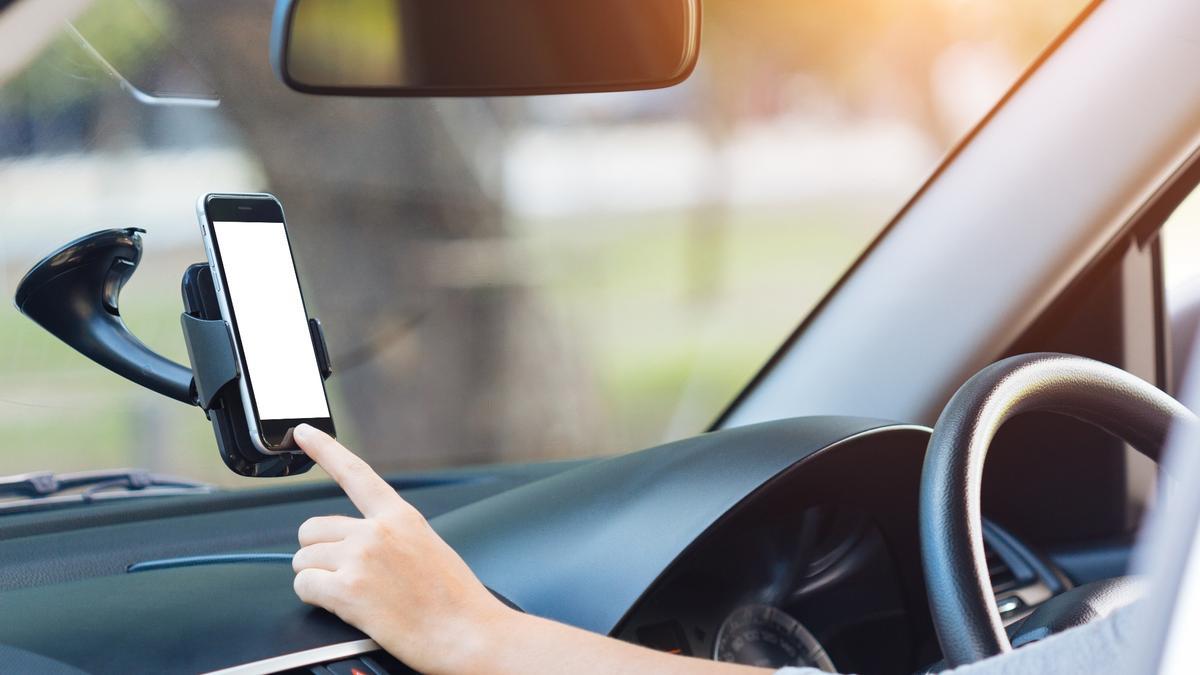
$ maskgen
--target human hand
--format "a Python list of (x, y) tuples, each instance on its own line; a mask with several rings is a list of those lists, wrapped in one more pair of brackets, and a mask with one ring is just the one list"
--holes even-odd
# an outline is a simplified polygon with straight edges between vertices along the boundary
[(387, 651), (421, 673), (472, 672), (486, 655), (491, 641), (504, 632), (503, 625), (514, 613), (489, 592), (452, 548), (441, 539), (424, 518), (362, 460), (324, 432), (302, 424), (294, 431), (297, 444), (341, 486), (364, 517), (330, 516), (311, 518), (302, 524), (298, 533), (300, 549), (293, 558), (295, 592), (303, 602), (324, 608), (372, 637)]

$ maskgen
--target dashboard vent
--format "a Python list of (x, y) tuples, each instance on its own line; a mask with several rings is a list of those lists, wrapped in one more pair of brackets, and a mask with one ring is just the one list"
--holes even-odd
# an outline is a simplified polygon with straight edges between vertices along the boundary
[(1030, 609), (1068, 588), (1055, 574), (1052, 570), (1041, 563), (1034, 553), (1009, 533), (992, 523), (984, 521), (983, 531), (985, 559), (992, 588), (997, 601), (997, 610), (1008, 625), (1027, 615)]
[(1008, 564), (1004, 560), (991, 546), (985, 543), (986, 564), (994, 593), (998, 593), (1014, 589), (1019, 586), (1019, 581)]

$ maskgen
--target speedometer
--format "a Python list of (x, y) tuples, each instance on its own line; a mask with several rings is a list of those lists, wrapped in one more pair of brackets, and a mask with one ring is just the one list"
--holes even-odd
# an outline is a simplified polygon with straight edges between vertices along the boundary
[(835, 672), (834, 665), (818, 641), (802, 624), (788, 614), (774, 607), (758, 604), (741, 607), (728, 616), (720, 628), (716, 638), (713, 656), (714, 660), (771, 668), (779, 668), (791, 666), (806, 666), (818, 668), (827, 672)]

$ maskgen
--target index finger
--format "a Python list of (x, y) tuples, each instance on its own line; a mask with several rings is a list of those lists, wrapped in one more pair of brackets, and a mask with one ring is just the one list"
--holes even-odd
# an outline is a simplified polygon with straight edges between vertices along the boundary
[(367, 463), (324, 432), (305, 423), (295, 427), (294, 438), (301, 449), (334, 479), (364, 516), (371, 517), (387, 510), (403, 500)]

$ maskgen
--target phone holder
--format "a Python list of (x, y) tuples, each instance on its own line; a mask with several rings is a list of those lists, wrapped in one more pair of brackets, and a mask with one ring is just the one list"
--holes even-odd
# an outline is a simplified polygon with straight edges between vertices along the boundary
[[(175, 400), (200, 407), (211, 421), (221, 457), (230, 470), (247, 477), (270, 477), (300, 474), (312, 468), (313, 462), (303, 453), (263, 454), (253, 446), (237, 382), (241, 375), (230, 328), (221, 316), (209, 264), (196, 262), (185, 270), (181, 284), (184, 308), (181, 325), (191, 367), (183, 366), (151, 350), (128, 329), (120, 314), (120, 292), (139, 265), (142, 254), (142, 228), (101, 230), (70, 242), (36, 263), (18, 284), (15, 299), (18, 310), (77, 351), (119, 375)], [(309, 329), (322, 378), (326, 379), (333, 373), (321, 325), (317, 319), (309, 319)]]

